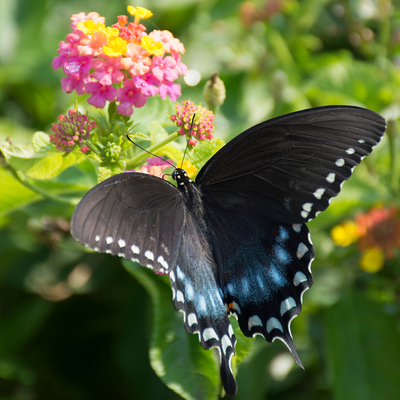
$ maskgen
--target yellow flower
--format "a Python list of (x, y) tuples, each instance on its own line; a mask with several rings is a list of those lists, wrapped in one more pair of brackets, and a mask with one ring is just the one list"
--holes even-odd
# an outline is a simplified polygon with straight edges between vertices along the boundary
[(108, 46), (103, 46), (103, 52), (108, 56), (113, 57), (117, 57), (125, 54), (127, 50), (127, 42), (121, 38), (119, 37), (109, 39)]
[(92, 20), (87, 20), (83, 22), (82, 21), (77, 24), (76, 28), (81, 31), (86, 35), (92, 35), (97, 31), (102, 31), (106, 29), (104, 24), (103, 24), (99, 22), (95, 22)]
[(164, 52), (164, 48), (161, 42), (155, 42), (155, 40), (151, 37), (147, 36), (143, 36), (141, 39), (141, 46), (148, 51), (150, 55), (152, 54), (156, 56), (161, 56)]
[(343, 223), (338, 225), (334, 226), (331, 231), (331, 235), (332, 239), (337, 246), (348, 246), (353, 243), (358, 239), (359, 235), (358, 229), (356, 224), (352, 221), (347, 221)]
[(196, 168), (189, 160), (185, 160), (182, 165), (182, 161), (181, 161), (177, 164), (176, 168), (181, 168), (185, 170), (187, 174), (188, 177), (191, 178), (196, 174), (197, 170)]
[(360, 267), (364, 272), (374, 273), (379, 272), (383, 268), (384, 264), (384, 255), (382, 251), (378, 248), (369, 248), (363, 252), (362, 256), (359, 262)]
[(136, 8), (132, 6), (128, 6), (127, 9), (129, 14), (135, 16), (134, 24), (138, 24), (140, 21), (140, 19), (146, 19), (150, 18), (153, 14), (151, 11), (145, 8), (138, 6)]

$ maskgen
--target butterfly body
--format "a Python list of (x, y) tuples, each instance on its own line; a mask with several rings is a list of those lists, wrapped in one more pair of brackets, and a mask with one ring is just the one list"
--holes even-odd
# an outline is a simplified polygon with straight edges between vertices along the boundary
[(269, 342), (279, 338), (287, 345), (297, 363), (301, 365), (290, 331), (290, 321), (300, 313), (303, 293), (312, 285), (311, 264), (315, 254), (306, 223), (327, 207), (331, 198), (339, 193), (342, 183), (349, 178), (354, 168), (372, 149), (379, 141), (385, 130), (385, 120), (375, 112), (355, 107), (337, 107), (333, 106), (307, 110), (272, 119), (247, 130), (227, 144), (207, 162), (193, 183), (183, 169), (176, 169), (173, 174), (177, 187), (157, 177), (138, 173), (125, 173), (114, 176), (99, 184), (87, 193), (77, 207), (72, 218), (71, 232), (77, 240), (96, 250), (122, 256), (170, 277), (174, 306), (183, 313), (185, 328), (190, 333), (198, 333), (201, 346), (206, 349), (216, 347), (220, 353), (222, 383), (228, 395), (233, 396), (238, 388), (230, 367), (236, 340), (228, 315), (233, 314), (237, 317), (240, 328), (246, 336), (263, 335)]

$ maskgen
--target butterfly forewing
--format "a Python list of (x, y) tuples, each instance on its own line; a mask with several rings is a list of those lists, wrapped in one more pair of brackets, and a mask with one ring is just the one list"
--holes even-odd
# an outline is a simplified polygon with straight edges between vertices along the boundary
[(175, 265), (185, 218), (182, 196), (174, 186), (164, 180), (150, 175), (138, 173), (124, 173), (112, 177), (104, 181), (87, 193), (77, 207), (73, 215), (71, 223), (71, 234), (80, 242), (98, 251), (121, 256), (139, 263), (161, 273), (168, 273), (169, 269)]
[(385, 120), (379, 115), (369, 110), (355, 107), (322, 107), (290, 114), (270, 120), (255, 126), (237, 137), (220, 150), (201, 170), (196, 181), (200, 186), (207, 201), (218, 204), (223, 201), (227, 209), (246, 208), (284, 223), (303, 223), (312, 219), (320, 212), (326, 209), (331, 198), (339, 193), (342, 183), (350, 177), (353, 169), (372, 149), (379, 141), (385, 130)]

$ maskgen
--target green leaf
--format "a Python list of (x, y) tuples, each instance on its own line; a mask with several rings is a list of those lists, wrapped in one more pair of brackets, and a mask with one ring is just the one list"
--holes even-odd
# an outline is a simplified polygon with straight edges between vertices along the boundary
[(156, 373), (169, 388), (188, 400), (199, 400), (206, 399), (213, 400), (218, 398), (220, 383), (219, 370), (212, 351), (207, 351), (201, 348), (196, 335), (189, 335), (185, 330), (181, 314), (174, 309), (171, 299), (171, 290), (167, 280), (158, 276), (149, 270), (129, 261), (123, 260), (122, 262), (125, 267), (141, 284), (148, 292), (153, 302), (153, 331), (150, 346), (150, 360), (152, 367)]
[(168, 134), (160, 122), (156, 121), (152, 121), (150, 125), (149, 130), (149, 135), (151, 139), (151, 144), (153, 145), (160, 141), (164, 139), (168, 136)]
[(235, 348), (235, 355), (232, 359), (232, 368), (235, 376), (241, 362), (248, 356), (252, 349), (254, 344), (254, 339), (252, 336), (251, 338), (244, 336), (240, 328), (237, 319), (231, 315), (230, 322), (234, 330), (237, 341)]
[(164, 155), (168, 158), (172, 159), (175, 163), (177, 163), (181, 161), (183, 156), (183, 152), (179, 150), (179, 149), (172, 145), (168, 145), (164, 146), (155, 152), (155, 154), (159, 156)]
[(395, 400), (399, 399), (400, 387), (399, 373), (400, 369), (400, 336), (396, 317), (384, 313), (382, 304), (372, 301), (364, 295), (350, 291), (341, 301), (331, 308), (328, 320), (329, 357), (332, 367), (335, 397), (336, 400), (371, 400), (376, 399)]
[(151, 137), (139, 131), (132, 134), (129, 134), (130, 139), (134, 141), (136, 140), (140, 140), (151, 141)]
[(2, 147), (1, 150), (8, 164), (17, 171), (21, 172), (31, 178), (42, 180), (46, 179), (50, 179), (57, 176), (64, 170), (70, 166), (78, 163), (84, 160), (85, 156), (80, 151), (73, 151), (65, 158), (61, 152), (55, 150), (51, 144), (48, 135), (42, 132), (36, 132), (32, 138), (31, 144), (27, 145), (12, 145), (8, 147)]
[(0, 179), (2, 191), (3, 196), (0, 196), (0, 215), (6, 214), (22, 206), (38, 200), (41, 198), (40, 196), (31, 190), (26, 187), (8, 170), (4, 168), (0, 167)]
[(199, 141), (196, 145), (193, 150), (187, 157), (192, 163), (196, 168), (198, 172), (210, 158), (219, 150), (226, 144), (222, 139), (218, 138), (214, 138), (210, 141)]

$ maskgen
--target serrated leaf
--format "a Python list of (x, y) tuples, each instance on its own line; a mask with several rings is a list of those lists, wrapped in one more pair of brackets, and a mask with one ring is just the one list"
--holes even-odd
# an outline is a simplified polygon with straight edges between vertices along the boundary
[(332, 367), (334, 384), (335, 400), (371, 400), (375, 399), (398, 400), (400, 391), (400, 381), (398, 375), (400, 368), (400, 336), (396, 317), (383, 313), (383, 305), (371, 300), (365, 295), (350, 291), (341, 301), (331, 308), (328, 320), (329, 357)]
[(175, 310), (171, 299), (171, 290), (167, 280), (162, 279), (149, 270), (129, 261), (123, 260), (122, 262), (125, 267), (141, 284), (148, 291), (153, 303), (153, 331), (150, 346), (150, 360), (152, 367), (156, 373), (169, 388), (188, 400), (214, 400), (218, 398), (220, 384), (219, 369), (211, 351), (207, 351), (201, 348), (196, 335), (190, 335), (185, 331), (182, 319), (182, 315)]

